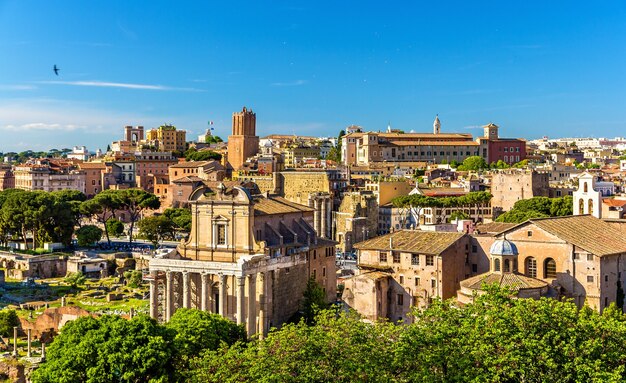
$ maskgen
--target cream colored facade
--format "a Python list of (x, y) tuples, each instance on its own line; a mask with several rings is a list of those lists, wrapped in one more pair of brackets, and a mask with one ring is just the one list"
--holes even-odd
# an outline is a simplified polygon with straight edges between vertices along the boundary
[(186, 131), (178, 130), (173, 126), (169, 125), (164, 125), (146, 132), (146, 141), (157, 145), (159, 151), (170, 152), (175, 151), (184, 152), (186, 147)]
[(60, 190), (77, 190), (83, 193), (86, 193), (85, 182), (85, 171), (76, 170), (69, 168), (61, 169), (57, 169), (45, 164), (24, 164), (16, 166), (14, 170), (15, 184), (15, 188), (25, 190), (59, 191)]
[(324, 288), (328, 302), (334, 301), (336, 294), (335, 257), (334, 242), (318, 237), (313, 229), (314, 213), (313, 209), (290, 202), (280, 197), (264, 195), (251, 195), (249, 190), (242, 187), (227, 188), (221, 184), (215, 194), (204, 195), (201, 188), (192, 197), (192, 229), (188, 241), (178, 246), (177, 256), (165, 259), (152, 259), (149, 266), (151, 274), (151, 315), (164, 321), (168, 320), (178, 307), (191, 307), (218, 313), (245, 326), (249, 334), (266, 334), (271, 327), (279, 326), (288, 320), (298, 311), (307, 281), (311, 276)]
[(349, 307), (353, 308), (369, 321), (375, 321), (381, 318), (410, 323), (410, 308), (414, 306), (425, 307), (434, 298), (448, 299), (454, 297), (461, 281), (468, 271), (466, 260), (469, 243), (469, 236), (462, 233), (427, 232), (416, 230), (402, 230), (365, 241), (357, 244), (358, 275), (346, 281), (343, 295), (343, 299)]

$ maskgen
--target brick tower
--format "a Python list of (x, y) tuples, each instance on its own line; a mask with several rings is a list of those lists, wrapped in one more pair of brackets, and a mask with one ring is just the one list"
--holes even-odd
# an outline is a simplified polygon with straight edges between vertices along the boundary
[(259, 138), (256, 134), (256, 115), (252, 110), (248, 110), (244, 106), (242, 111), (233, 113), (232, 122), (232, 133), (228, 138), (228, 161), (234, 170), (239, 170), (245, 162), (247, 158), (251, 157), (258, 153), (259, 145)]

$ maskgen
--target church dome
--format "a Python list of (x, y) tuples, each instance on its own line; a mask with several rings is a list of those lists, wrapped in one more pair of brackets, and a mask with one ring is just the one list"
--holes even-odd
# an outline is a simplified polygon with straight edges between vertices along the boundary
[(503, 255), (505, 256), (510, 255), (518, 255), (518, 251), (516, 246), (511, 242), (505, 239), (495, 240), (490, 249), (490, 255)]

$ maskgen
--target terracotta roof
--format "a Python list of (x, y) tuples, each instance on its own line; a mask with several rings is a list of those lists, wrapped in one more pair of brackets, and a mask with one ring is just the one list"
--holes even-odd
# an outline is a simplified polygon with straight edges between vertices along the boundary
[(391, 243), (391, 250), (402, 251), (434, 255), (438, 255), (464, 236), (464, 233), (436, 232), (413, 230), (402, 230), (396, 232), (380, 236), (355, 244), (354, 247), (358, 249), (377, 250), (390, 250), (390, 241)]
[(435, 196), (439, 197), (444, 196), (454, 196), (465, 195), (469, 193), (463, 188), (446, 188), (442, 187), (440, 188), (420, 188), (420, 190), (424, 195), (429, 196)]
[(271, 197), (255, 199), (254, 210), (255, 215), (262, 215), (281, 214), (301, 212), (314, 211), (314, 209), (291, 202), (281, 197), (273, 196), (269, 196)]
[(505, 231), (518, 225), (515, 223), (493, 222), (490, 222), (492, 223), (481, 224), (476, 227), (476, 231), (480, 234), (488, 233), (495, 234)]
[(191, 161), (179, 163), (170, 166), (170, 168), (194, 168), (203, 167), (208, 165), (211, 164), (216, 165), (214, 164), (222, 165), (217, 161), (213, 160), (211, 161)]
[(603, 198), (603, 203), (611, 207), (623, 207), (625, 204), (626, 206), (626, 200), (613, 198), (605, 198), (604, 200)]
[(403, 137), (398, 137), (397, 140), (391, 141), (392, 145), (399, 146), (418, 146), (422, 147), (429, 146), (479, 146), (478, 142), (470, 141), (438, 141), (430, 140), (418, 141), (414, 140), (408, 141), (398, 141)]
[(172, 183), (192, 183), (201, 182), (205, 181), (201, 178), (196, 176), (187, 176), (185, 177), (179, 178), (172, 181)]
[(472, 140), (472, 135), (465, 133), (441, 133), (437, 134), (431, 133), (390, 133), (368, 132), (353, 132), (355, 133), (350, 133), (342, 137), (361, 137), (366, 134), (373, 135), (383, 138), (392, 139), (403, 139), (401, 138), (410, 139), (449, 139), (451, 138)]
[(546, 282), (517, 273), (499, 273), (490, 272), (482, 274), (464, 280), (460, 282), (460, 286), (476, 290), (481, 290), (484, 283), (488, 285), (492, 284), (496, 284), (501, 287), (506, 287), (516, 291), (526, 289), (538, 289), (546, 287), (548, 285)]
[(569, 243), (573, 244), (581, 248), (598, 256), (602, 256), (622, 253), (626, 253), (626, 239), (621, 231), (612, 225), (590, 215), (581, 215), (577, 216), (571, 216), (537, 219), (533, 219), (508, 230), (507, 231), (515, 230), (528, 224), (531, 223)]
[(104, 163), (98, 162), (84, 162), (78, 164), (78, 167), (82, 169), (103, 169), (106, 167)]

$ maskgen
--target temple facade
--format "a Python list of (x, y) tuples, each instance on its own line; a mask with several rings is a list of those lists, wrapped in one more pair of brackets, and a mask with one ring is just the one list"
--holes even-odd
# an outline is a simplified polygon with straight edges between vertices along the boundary
[(214, 193), (204, 188), (198, 189), (191, 195), (192, 227), (189, 239), (168, 256), (151, 259), (149, 264), (151, 291), (150, 315), (161, 321), (168, 321), (178, 307), (195, 308), (219, 314), (245, 326), (249, 335), (256, 334), (263, 336), (272, 327), (280, 326), (296, 314), (301, 307), (302, 298), (309, 278), (313, 278), (324, 289), (328, 303), (336, 300), (335, 242), (319, 237), (313, 228), (315, 209), (291, 202), (285, 199), (238, 186), (229, 188), (221, 184)]

